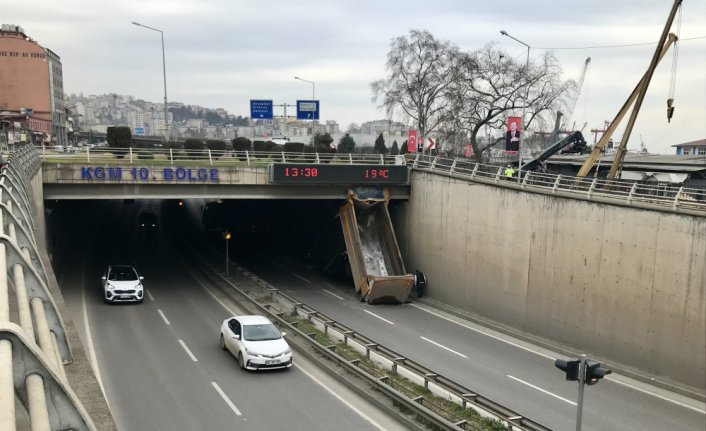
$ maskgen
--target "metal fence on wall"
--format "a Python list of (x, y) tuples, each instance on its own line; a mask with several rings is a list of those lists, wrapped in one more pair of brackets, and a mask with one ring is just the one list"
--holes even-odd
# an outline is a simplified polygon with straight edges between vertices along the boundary
[(38, 151), (30, 145), (13, 149), (7, 164), (0, 173), (0, 430), (95, 430), (93, 423), (70, 386), (63, 366), (72, 362), (72, 354), (63, 322), (49, 290), (47, 274), (39, 255), (35, 235), (37, 228), (33, 215), (37, 208), (33, 204), (30, 182), (41, 166)]

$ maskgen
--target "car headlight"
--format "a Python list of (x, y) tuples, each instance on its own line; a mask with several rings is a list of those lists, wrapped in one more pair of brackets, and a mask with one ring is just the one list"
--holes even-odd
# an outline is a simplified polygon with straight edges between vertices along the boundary
[(292, 349), (288, 348), (282, 353), (282, 355), (286, 355), (291, 354), (291, 350)]

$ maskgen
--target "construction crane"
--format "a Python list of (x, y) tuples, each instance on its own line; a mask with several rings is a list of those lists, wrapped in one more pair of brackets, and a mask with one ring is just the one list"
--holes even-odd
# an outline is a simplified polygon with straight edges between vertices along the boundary
[(620, 122), (634, 102), (635, 104), (619, 146), (618, 147), (606, 179), (614, 179), (622, 163), (626, 150), (626, 146), (651, 79), (656, 67), (672, 45), (678, 40), (677, 36), (669, 31), (677, 11), (683, 0), (675, 0), (669, 15), (668, 19), (658, 43), (658, 47), (646, 72), (605, 132), (598, 143), (594, 147), (591, 153), (578, 172), (576, 177), (585, 177), (594, 165)]
[(577, 89), (576, 93), (568, 105), (568, 111), (565, 117), (565, 121), (564, 126), (560, 128), (565, 131), (566, 125), (570, 123), (575, 107), (580, 96), (585, 79), (588, 67), (591, 61), (591, 57), (587, 57), (584, 64), (581, 74), (577, 83)]

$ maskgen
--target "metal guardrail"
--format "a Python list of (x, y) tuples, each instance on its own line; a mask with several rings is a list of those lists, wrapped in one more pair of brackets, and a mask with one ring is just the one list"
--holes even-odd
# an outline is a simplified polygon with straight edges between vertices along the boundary
[(0, 174), (0, 430), (16, 430), (28, 425), (32, 431), (57, 430), (95, 430), (95, 426), (70, 386), (63, 366), (72, 361), (72, 354), (63, 322), (48, 288), (47, 274), (40, 257), (34, 235), (36, 228), (33, 217), (30, 180), (42, 166), (37, 150), (30, 146), (15, 148), (10, 154), (7, 165)]
[(406, 163), (404, 156), (400, 155), (335, 153), (299, 153), (279, 151), (250, 151), (181, 149), (163, 148), (124, 148), (96, 147), (73, 152), (63, 152), (41, 147), (41, 158), (45, 161), (73, 163), (83, 162), (93, 164), (109, 163), (114, 164), (167, 164), (171, 165), (186, 164), (198, 164), (210, 166), (260, 166), (272, 163), (357, 164), (380, 164), (384, 165), (395, 164), (399, 165)]
[(706, 217), (706, 189), (689, 188), (678, 185), (653, 184), (622, 180), (609, 180), (598, 178), (564, 176), (555, 174), (540, 173), (535, 171), (523, 172), (522, 178), (503, 176), (504, 167), (470, 162), (466, 159), (450, 159), (417, 155), (409, 164), (413, 169), (426, 171), (453, 177), (523, 190), (579, 199), (604, 202), (636, 207), (660, 210)]

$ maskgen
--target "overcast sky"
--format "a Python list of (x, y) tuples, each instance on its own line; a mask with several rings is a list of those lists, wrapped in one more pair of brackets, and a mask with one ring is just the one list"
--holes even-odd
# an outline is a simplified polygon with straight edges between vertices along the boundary
[[(385, 77), (385, 62), (392, 38), (409, 34), (409, 29), (425, 29), (469, 52), (494, 41), (519, 61), (525, 61), (526, 47), (498, 33), (502, 29), (531, 46), (530, 58), (538, 58), (547, 49), (553, 49), (567, 78), (578, 80), (586, 58), (592, 57), (573, 118), (591, 143), (594, 139), (590, 129), (603, 127), (604, 120), (612, 120), (648, 67), (673, 4), (672, 0), (587, 0), (583, 1), (509, 0), (498, 2), (463, 0), (305, 0), (301, 1), (267, 0), (125, 0), (110, 2), (91, 0), (36, 0), (32, 2), (3, 2), (1, 22), (22, 26), (27, 35), (62, 57), (65, 93), (88, 94), (117, 93), (156, 102), (164, 101), (160, 34), (131, 24), (132, 20), (164, 31), (168, 100), (214, 108), (223, 108), (234, 114), (249, 116), (249, 99), (272, 99), (275, 104), (293, 104), (299, 99), (311, 99), (312, 85), (294, 79), (294, 75), (315, 82), (316, 98), (321, 101), (321, 120), (336, 120), (344, 130), (349, 124), (386, 118), (384, 113), (371, 98), (370, 82)], [(685, 0), (671, 30), (681, 36), (676, 72), (675, 117), (667, 124), (666, 109), (673, 58), (671, 51), (657, 68), (627, 148), (639, 149), (640, 138), (653, 153), (674, 153), (670, 145), (706, 138), (706, 0)], [(636, 45), (609, 49), (606, 45)], [(616, 141), (622, 136), (624, 125), (616, 134)], [(275, 115), (282, 115), (281, 108), (275, 108)]]

